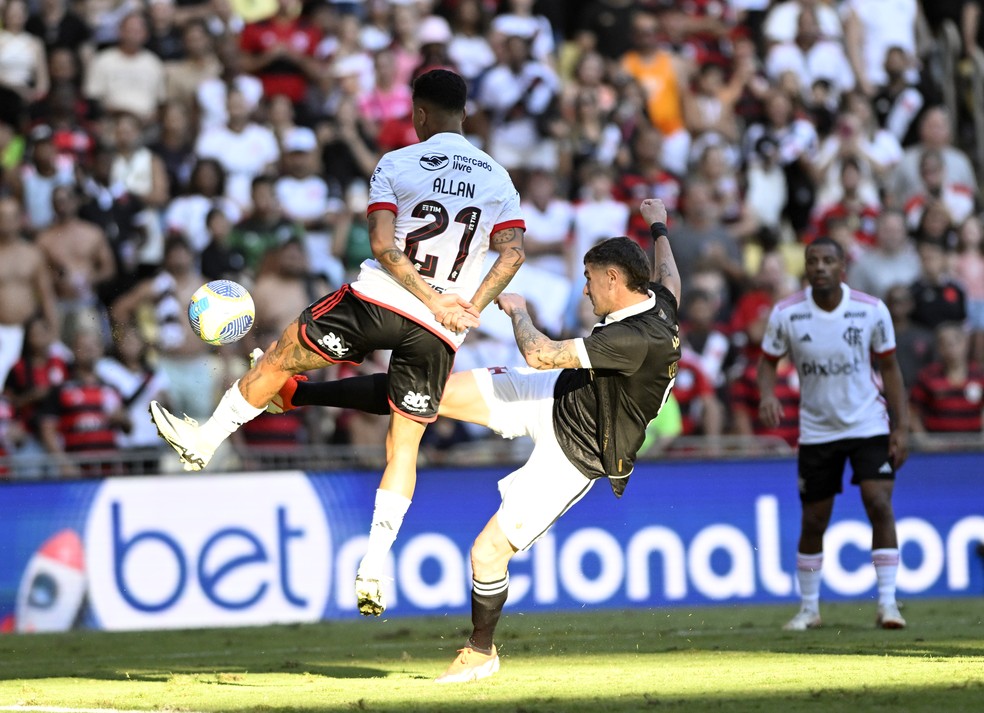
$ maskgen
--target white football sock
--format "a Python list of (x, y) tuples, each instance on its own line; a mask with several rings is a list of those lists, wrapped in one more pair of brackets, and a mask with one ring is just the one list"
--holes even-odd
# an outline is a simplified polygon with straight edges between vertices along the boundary
[(815, 612), (819, 612), (819, 593), (821, 581), (821, 572), (823, 557), (823, 552), (813, 554), (797, 553), (796, 563), (797, 567), (797, 580), (799, 585), (802, 601), (802, 608)]
[(879, 605), (895, 604), (896, 600), (896, 581), (899, 562), (899, 550), (895, 548), (881, 548), (872, 550), (872, 560), (876, 571)]
[(374, 509), (368, 542), (367, 552), (359, 566), (358, 577), (372, 579), (380, 579), (383, 573), (387, 557), (395, 541), (411, 501), (398, 493), (377, 488)]
[(199, 427), (199, 436), (204, 445), (210, 446), (213, 451), (236, 430), (265, 411), (265, 407), (257, 408), (248, 403), (241, 393), (238, 387), (238, 379), (225, 393), (208, 421)]

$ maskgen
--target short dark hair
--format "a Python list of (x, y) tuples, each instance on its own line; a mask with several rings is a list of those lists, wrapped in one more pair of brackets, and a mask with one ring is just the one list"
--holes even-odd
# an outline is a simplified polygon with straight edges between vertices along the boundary
[(585, 266), (611, 266), (617, 268), (625, 277), (628, 289), (632, 291), (644, 294), (648, 293), (652, 272), (651, 264), (648, 257), (639, 245), (626, 236), (620, 236), (607, 239), (597, 244), (588, 250), (583, 259)]
[(425, 101), (450, 112), (457, 112), (464, 111), (467, 98), (467, 87), (463, 78), (454, 72), (444, 69), (433, 69), (418, 76), (413, 83), (413, 101)]
[(845, 253), (842, 245), (831, 237), (825, 235), (817, 238), (810, 242), (806, 247), (807, 252), (812, 247), (833, 246), (839, 259), (844, 260), (845, 258)]

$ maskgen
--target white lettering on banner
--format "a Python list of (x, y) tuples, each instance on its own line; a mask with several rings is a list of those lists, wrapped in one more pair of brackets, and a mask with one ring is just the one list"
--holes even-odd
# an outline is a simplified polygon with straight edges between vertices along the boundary
[(772, 495), (756, 497), (755, 509), (756, 515), (756, 534), (759, 574), (764, 589), (771, 594), (779, 596), (787, 596), (793, 592), (793, 576), (782, 570), (781, 561), (782, 547), (779, 534), (779, 499)]
[(90, 604), (101, 627), (112, 630), (244, 625), (318, 620), (323, 612), (330, 585), (331, 534), (318, 496), (306, 476), (297, 472), (229, 477), (166, 477), (151, 479), (108, 479), (102, 482), (89, 510), (84, 537)]
[(651, 597), (651, 583), (652, 579), (649, 563), (650, 553), (657, 552), (661, 553), (663, 566), (661, 580), (664, 586), (664, 596), (669, 600), (683, 599), (687, 593), (685, 548), (682, 539), (673, 531), (668, 528), (659, 526), (651, 526), (642, 529), (629, 540), (627, 551), (628, 568), (627, 579), (627, 597), (633, 601), (648, 601)]
[[(464, 605), (466, 601), (465, 591), (460, 587), (460, 583), (466, 580), (464, 561), (457, 546), (448, 536), (431, 533), (416, 537), (401, 551), (398, 567), (398, 578), (406, 596), (415, 606), (425, 609)], [(436, 559), (440, 567), (440, 576), (433, 584), (427, 583), (422, 576), (423, 564), (427, 559)]]
[[(588, 603), (598, 603), (610, 598), (621, 588), (624, 575), (625, 564), (618, 541), (608, 532), (599, 528), (585, 528), (574, 533), (566, 540), (561, 549), (559, 560), (561, 582), (568, 592), (576, 592), (579, 600)], [(599, 564), (599, 575), (593, 578), (586, 575), (582, 566), (585, 556), (595, 554)]]
[(822, 581), (829, 587), (838, 593), (850, 596), (856, 596), (869, 590), (875, 585), (876, 575), (869, 558), (865, 567), (861, 566), (852, 572), (845, 569), (841, 563), (839, 554), (841, 550), (847, 547), (853, 547), (864, 552), (870, 552), (871, 530), (869, 525), (856, 520), (847, 520), (830, 525), (824, 536), (824, 549), (825, 553), (822, 568)]
[[(717, 524), (705, 528), (699, 532), (692, 542), (688, 555), (688, 567), (690, 575), (696, 589), (709, 599), (718, 600), (751, 595), (755, 593), (754, 560), (750, 542), (740, 530), (731, 525)], [(722, 550), (728, 553), (730, 560), (730, 569), (722, 574), (716, 573), (712, 566), (712, 554), (718, 550)]]
[[(338, 607), (343, 610), (355, 610), (357, 605), (354, 587), (354, 583), (359, 564), (367, 551), (368, 543), (368, 537), (363, 534), (352, 538), (344, 542), (335, 557), (335, 581), (341, 583), (336, 589), (336, 602)], [(390, 581), (395, 579), (394, 557), (391, 551), (387, 555), (383, 577)], [(398, 587), (388, 587), (386, 593), (387, 607), (395, 607), (399, 602)], [(415, 536), (408, 541), (408, 545), (417, 539)], [(352, 586), (345, 585), (352, 582)]]
[(916, 569), (908, 569), (901, 561), (897, 576), (897, 585), (900, 592), (918, 592), (929, 588), (941, 577), (945, 565), (942, 539), (931, 524), (924, 520), (916, 518), (906, 518), (896, 522), (897, 537), (901, 547), (916, 543), (921, 551), (921, 557)]
[(948, 587), (953, 590), (966, 590), (970, 584), (969, 551), (972, 542), (984, 542), (984, 516), (970, 516), (960, 520), (951, 528), (947, 541), (946, 547), (948, 567)]

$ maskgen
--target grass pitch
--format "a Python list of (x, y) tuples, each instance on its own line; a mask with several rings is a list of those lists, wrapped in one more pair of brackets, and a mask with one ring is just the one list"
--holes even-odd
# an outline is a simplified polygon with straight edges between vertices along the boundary
[(440, 686), (431, 682), (450, 662), (470, 629), (461, 617), (348, 621), (299, 626), (135, 633), (76, 632), (60, 635), (0, 636), (0, 711), (374, 711), (446, 713), (474, 710), (519, 713), (595, 713), (651, 711), (758, 711), (763, 713), (809, 711), (973, 713), (984, 711), (984, 598), (912, 601), (904, 610), (910, 627), (901, 631), (875, 630), (873, 603), (824, 604), (824, 629), (786, 633), (780, 628), (796, 608), (758, 606), (532, 614), (506, 613), (498, 629), (501, 672), (479, 683)]

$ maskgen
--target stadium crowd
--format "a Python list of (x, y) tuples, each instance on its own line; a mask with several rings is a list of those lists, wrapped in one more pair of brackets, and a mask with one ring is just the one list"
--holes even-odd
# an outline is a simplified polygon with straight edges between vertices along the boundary
[[(848, 284), (884, 300), (892, 313), (918, 444), (928, 448), (949, 431), (981, 436), (984, 389), (984, 238), (975, 170), (966, 152), (965, 117), (943, 108), (935, 27), (948, 18), (962, 26), (966, 53), (984, 37), (979, 0), (921, 3), (912, 0), (440, 0), (77, 0), (5, 0), (0, 17), (0, 428), (0, 474), (10, 477), (96, 475), (120, 470), (73, 456), (123, 451), (131, 468), (154, 473), (161, 444), (145, 410), (152, 398), (199, 419), (244, 367), (251, 348), (267, 345), (305, 305), (345, 281), (370, 254), (366, 216), (369, 177), (382, 153), (416, 141), (410, 119), (410, 82), (434, 66), (455, 69), (470, 85), (467, 136), (510, 171), (522, 197), (527, 261), (510, 289), (526, 293), (541, 329), (555, 337), (579, 336), (591, 328), (579, 258), (599, 239), (624, 233), (651, 251), (650, 231), (636, 208), (645, 197), (661, 198), (669, 210), (673, 248), (683, 279), (682, 357), (668, 417), (655, 438), (685, 436), (709, 449), (723, 437), (753, 437), (796, 443), (798, 386), (792, 365), (779, 364), (782, 423), (770, 430), (759, 422), (755, 367), (771, 306), (801, 287), (803, 244), (822, 234), (838, 240), (849, 257)], [(249, 453), (327, 442), (378, 447), (385, 437), (386, 419), (357, 413), (302, 409), (280, 416), (261, 416), (236, 435), (240, 464), (250, 464)], [(239, 345), (217, 349), (196, 338), (187, 324), (186, 305), (195, 288), (216, 278), (234, 279), (252, 290), (257, 324)], [(455, 368), (521, 361), (508, 324), (491, 307), (459, 353)], [(483, 435), (441, 420), (427, 431), (432, 456)], [(385, 353), (369, 364), (336, 367), (327, 378), (383, 367)]]

